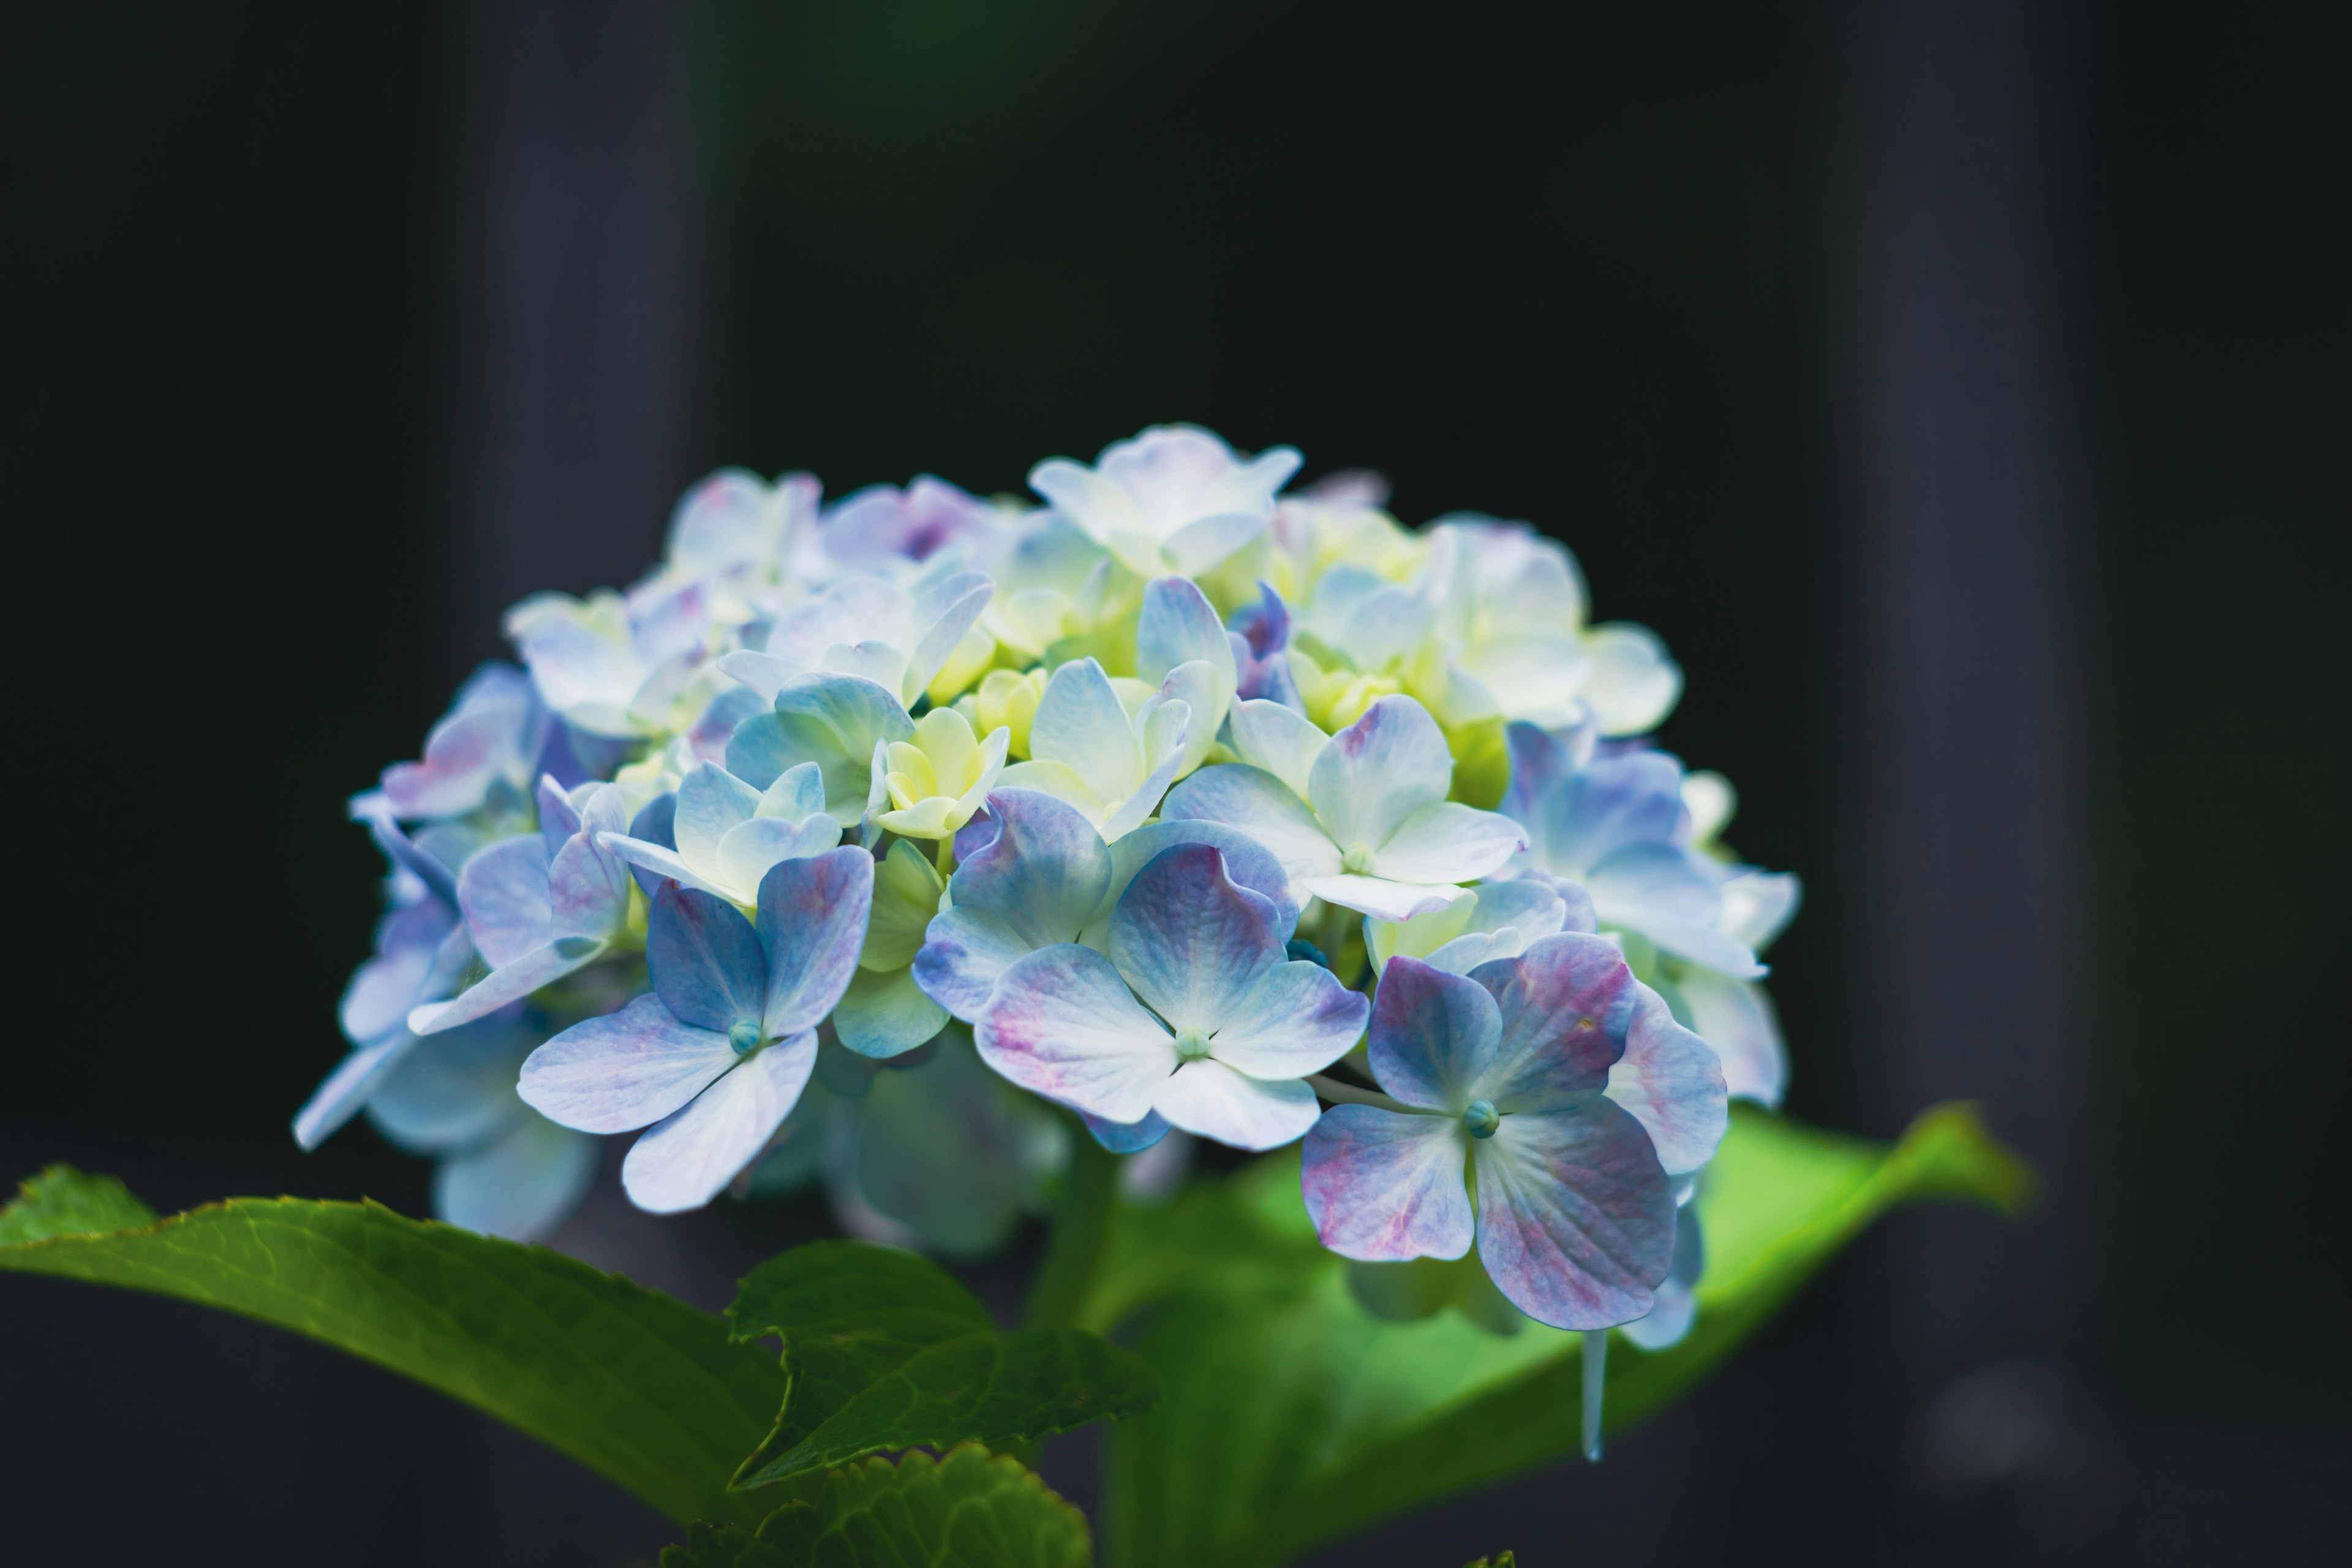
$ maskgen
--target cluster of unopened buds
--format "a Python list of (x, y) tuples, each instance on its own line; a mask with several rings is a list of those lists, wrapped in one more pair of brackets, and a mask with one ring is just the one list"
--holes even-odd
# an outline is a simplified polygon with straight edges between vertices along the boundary
[(961, 1256), (990, 1249), (1055, 1184), (1079, 1137), (1123, 1155), (1133, 1190), (1172, 1179), (1191, 1139), (1262, 1152), (1302, 1141), (1304, 1205), (1376, 1311), (1442, 1298), (1479, 1317), (1673, 1342), (1687, 1326), (1701, 1251), (1690, 1199), (1725, 1129), (1727, 1097), (1777, 1101), (1785, 1061), (1757, 955), (1794, 909), (1794, 879), (1741, 866), (1719, 842), (1732, 792), (1643, 740), (1675, 705), (1682, 677), (1648, 631), (1591, 623), (1570, 555), (1525, 525), (1460, 514), (1408, 531), (1365, 474), (1285, 494), (1301, 459), (1284, 447), (1245, 460), (1205, 430), (1171, 426), (1030, 474), (1040, 505), (976, 497), (929, 477), (823, 505), (814, 479), (717, 473), (680, 502), (662, 564), (628, 592), (530, 598), (507, 618), (523, 668), (485, 666), (425, 742), (352, 806), (390, 859), (389, 910), (341, 1005), (352, 1051), (295, 1121), (310, 1147), (362, 1110), (389, 1139), (437, 1159), (436, 1205), (452, 1222), (523, 1239), (551, 1234), (590, 1188), (601, 1135), (635, 1132), (620, 1179), (637, 1206), (664, 1214), (821, 1182), (853, 1233)]

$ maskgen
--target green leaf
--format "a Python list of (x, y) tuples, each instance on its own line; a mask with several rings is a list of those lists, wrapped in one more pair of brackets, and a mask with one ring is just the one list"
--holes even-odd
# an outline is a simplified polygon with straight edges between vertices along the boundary
[(1465, 1565), (1465, 1568), (1517, 1568), (1516, 1555), (1508, 1550), (1490, 1557), (1484, 1557)]
[(1085, 1331), (1056, 1328), (998, 1332), (983, 1306), (940, 1266), (912, 1255), (857, 1242), (817, 1242), (762, 1263), (747, 1278), (729, 1312), (737, 1340), (782, 1337), (791, 1385), (773, 1430), (737, 1471), (737, 1488), (761, 1487), (876, 1452), (976, 1441), (994, 1447), (1030, 1440), (1101, 1418), (1123, 1418), (1147, 1409), (1159, 1394), (1159, 1377), (1142, 1359)]
[[(1576, 1452), (1580, 1415), (1579, 1336), (1528, 1323), (1517, 1334), (1496, 1336), (1453, 1310), (1413, 1323), (1373, 1318), (1349, 1290), (1341, 1261), (1328, 1257), (1282, 1272), (1237, 1270), (1177, 1295), (1147, 1328), (1138, 1347), (1161, 1372), (1169, 1393), (1158, 1409), (1114, 1434), (1111, 1458), (1118, 1561), (1130, 1568), (1214, 1562), (1234, 1568), (1283, 1563), (1315, 1544), (1423, 1502), (1492, 1482)], [(1961, 1107), (1925, 1114), (1895, 1150), (1820, 1132), (1746, 1108), (1738, 1110), (1699, 1199), (1710, 1254), (1694, 1330), (1679, 1345), (1648, 1355), (1620, 1339), (1609, 1362), (1607, 1425), (1619, 1430), (1660, 1408), (1720, 1360), (1844, 1242), (1890, 1205), (1927, 1196), (1957, 1196), (2013, 1208), (2026, 1197), (2032, 1178)], [(1247, 1171), (1229, 1215), (1256, 1215), (1266, 1233), (1235, 1249), (1271, 1247), (1303, 1225), (1294, 1152)], [(1124, 1245), (1148, 1249), (1150, 1216), (1129, 1211), (1139, 1236)], [(1192, 1220), (1171, 1213), (1177, 1235)]]
[(0, 1212), (0, 1247), (9, 1247), (66, 1236), (98, 1234), (153, 1225), (157, 1216), (116, 1178), (89, 1175), (69, 1165), (57, 1163), (20, 1184), (19, 1196)]
[(661, 1568), (800, 1568), (823, 1562), (829, 1568), (1085, 1568), (1092, 1562), (1089, 1532), (1084, 1517), (1017, 1462), (967, 1444), (935, 1460), (923, 1452), (909, 1453), (896, 1466), (881, 1458), (826, 1474), (812, 1496), (778, 1508), (754, 1532), (737, 1526), (694, 1528), (686, 1545), (665, 1550)]
[[(52, 1166), (0, 1215), (0, 1268), (142, 1289), (224, 1309), (313, 1337), (469, 1403), (586, 1464), (674, 1519), (756, 1517), (756, 1510), (728, 1493), (726, 1479), (738, 1457), (760, 1439), (784, 1389), (776, 1365), (754, 1348), (731, 1342), (719, 1321), (673, 1299), (552, 1252), (403, 1217), (378, 1205), (238, 1198), (159, 1222), (116, 1183)], [(99, 1222), (125, 1224), (110, 1234), (68, 1234)]]

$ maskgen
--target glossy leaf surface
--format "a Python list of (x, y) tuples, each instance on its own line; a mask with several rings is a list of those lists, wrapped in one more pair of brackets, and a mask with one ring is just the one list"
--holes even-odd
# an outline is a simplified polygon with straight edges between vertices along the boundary
[(762, 1487), (876, 1452), (976, 1441), (994, 1447), (1037, 1438), (1097, 1419), (1122, 1418), (1147, 1409), (1158, 1394), (1159, 1378), (1140, 1358), (1080, 1329), (1045, 1329), (999, 1332), (980, 1301), (938, 1265), (915, 1256), (860, 1242), (817, 1242), (763, 1263), (746, 1279), (730, 1314), (738, 1339), (781, 1335), (791, 1386), (774, 1430), (738, 1471), (737, 1487)]
[[(312, 1337), (475, 1405), (591, 1467), (676, 1520), (757, 1518), (758, 1509), (728, 1494), (726, 1479), (740, 1456), (760, 1441), (784, 1391), (776, 1364), (754, 1348), (730, 1342), (722, 1322), (682, 1302), (549, 1250), (487, 1237), (445, 1224), (411, 1220), (376, 1205), (236, 1198), (157, 1222), (117, 1183), (51, 1166), (0, 1217), (0, 1268), (147, 1290), (226, 1310)], [(89, 1235), (89, 1224), (123, 1222), (129, 1227)]]
[(895, 1465), (879, 1458), (828, 1474), (774, 1512), (754, 1531), (737, 1526), (696, 1526), (686, 1544), (665, 1550), (661, 1568), (799, 1568), (822, 1563), (827, 1568), (1087, 1568), (1092, 1560), (1089, 1532), (1083, 1516), (1017, 1462), (968, 1444), (937, 1460), (917, 1451)]

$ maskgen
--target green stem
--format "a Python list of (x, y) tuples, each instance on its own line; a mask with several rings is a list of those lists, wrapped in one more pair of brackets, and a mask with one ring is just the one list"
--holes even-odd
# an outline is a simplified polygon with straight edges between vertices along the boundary
[(1025, 1321), (1032, 1328), (1078, 1326), (1108, 1247), (1116, 1197), (1118, 1161), (1079, 1124), (1071, 1126), (1071, 1161), (1053, 1217), (1049, 1248), (1029, 1299)]

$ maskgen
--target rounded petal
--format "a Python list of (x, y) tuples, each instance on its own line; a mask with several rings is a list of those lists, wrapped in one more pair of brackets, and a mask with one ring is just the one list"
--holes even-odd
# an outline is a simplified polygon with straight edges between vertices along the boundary
[(1273, 774), (1254, 767), (1226, 764), (1203, 768), (1171, 791), (1160, 807), (1163, 821), (1202, 819), (1233, 826), (1258, 841), (1280, 861), (1295, 888), (1309, 878), (1339, 875), (1342, 855), (1309, 806)]
[(1439, 801), (1420, 808), (1403, 820), (1391, 838), (1378, 847), (1370, 868), (1381, 878), (1411, 883), (1465, 883), (1486, 876), (1500, 868), (1527, 843), (1523, 830), (1507, 817), (1452, 801)]
[(990, 810), (999, 826), (995, 838), (958, 868), (950, 883), (954, 908), (989, 910), (1031, 948), (1074, 941), (1110, 891), (1115, 858), (1083, 812), (1049, 794), (1003, 786), (990, 795)]
[(585, 1197), (596, 1172), (599, 1152), (594, 1140), (535, 1116), (525, 1117), (502, 1137), (483, 1149), (441, 1162), (434, 1175), (434, 1211), (446, 1222), (484, 1234), (528, 1243), (541, 1241), (554, 1232)]
[(1603, 1098), (1574, 1110), (1507, 1114), (1493, 1137), (1481, 1141), (1473, 1154), (1478, 1198), (1478, 1250), (1490, 1276), (1507, 1299), (1537, 1321), (1567, 1330), (1601, 1330), (1638, 1319), (1654, 1309), (1655, 1288), (1668, 1274), (1675, 1248), (1675, 1210), (1670, 1184), (1643, 1128), (1630, 1114)]
[(408, 1016), (407, 1027), (419, 1036), (436, 1035), (479, 1020), (526, 997), (596, 960), (607, 951), (604, 942), (583, 937), (563, 937), (497, 968), (452, 1000), (418, 1006)]
[(1473, 1085), (1472, 1093), (1489, 1100), (1505, 1112), (1570, 1109), (1603, 1089), (1609, 1068), (1622, 1057), (1633, 1017), (1637, 984), (1615, 945), (1597, 936), (1564, 932), (1539, 940), (1517, 958), (1482, 964), (1468, 976), (1494, 995), (1502, 1030), (1496, 1059)]
[(1501, 1040), (1501, 1019), (1495, 1000), (1485, 985), (1401, 955), (1388, 962), (1370, 1010), (1368, 1055), (1373, 1076), (1386, 1092), (1408, 1106), (1457, 1115), (1473, 1098), (1473, 1089), (1492, 1066)]
[(1303, 891), (1330, 903), (1380, 919), (1401, 921), (1448, 907), (1464, 897), (1464, 889), (1450, 884), (1429, 885), (1398, 881), (1381, 877), (1339, 873), (1307, 877), (1300, 885)]
[(1143, 1001), (1176, 1029), (1217, 1030), (1225, 1020), (1237, 1015), (1264, 973), (1285, 961), (1276, 912), (1266, 900), (1236, 886), (1226, 875), (1222, 854), (1211, 846), (1192, 844), (1168, 847), (1139, 870), (1119, 900), (1109, 925), (1108, 954), (1121, 975)]
[(1451, 783), (1454, 761), (1441, 729), (1418, 700), (1392, 694), (1376, 700), (1356, 721), (1337, 734), (1317, 757), (1310, 771), (1309, 800), (1331, 839), (1343, 849), (1358, 844), (1375, 849), (1388, 842), (1410, 816), (1424, 806), (1445, 800)]
[(1654, 633), (1628, 623), (1596, 626), (1587, 637), (1587, 651), (1593, 660), (1580, 694), (1596, 717), (1602, 733), (1614, 736), (1643, 734), (1655, 728), (1672, 710), (1681, 692), (1682, 674)]
[(987, 1065), (1019, 1086), (1114, 1122), (1135, 1122), (1151, 1111), (1157, 1085), (1177, 1066), (1172, 1038), (1166, 1027), (1139, 1004), (1108, 958), (1085, 947), (1065, 944), (1037, 950), (1005, 969), (974, 1026), (975, 1043)]
[(782, 860), (813, 856), (835, 847), (840, 840), (840, 825), (823, 812), (797, 821), (773, 817), (755, 817), (736, 825), (720, 842), (714, 863), (721, 879), (728, 888), (741, 890), (736, 901), (750, 902), (768, 870)]
[(1728, 1096), (1777, 1107), (1787, 1087), (1788, 1059), (1773, 1005), (1762, 986), (1696, 968), (1686, 972), (1674, 984), (1694, 1029), (1718, 1055)]
[(1664, 997), (1637, 983), (1637, 1001), (1623, 1055), (1610, 1069), (1605, 1095), (1639, 1120), (1651, 1137), (1666, 1173), (1680, 1175), (1697, 1169), (1711, 1158), (1727, 1126), (1725, 1079), (1717, 1055), (1702, 1037), (1675, 1021)]
[(728, 900), (695, 889), (666, 888), (654, 900), (648, 921), (646, 959), (653, 987), (668, 1011), (682, 1023), (724, 1035), (738, 1019), (760, 1017), (767, 985), (767, 963), (754, 926)]
[(516, 1090), (526, 1103), (553, 1121), (588, 1132), (619, 1132), (646, 1126), (681, 1108), (739, 1059), (726, 1035), (679, 1022), (656, 996), (640, 996), (614, 1014), (578, 1023), (539, 1047), (523, 1063)]
[(360, 1110), (420, 1038), (402, 1027), (382, 1040), (352, 1051), (318, 1088), (293, 1120), (293, 1132), (299, 1146), (306, 1152), (313, 1151)]
[(1243, 762), (1273, 773), (1303, 800), (1308, 794), (1313, 765), (1330, 738), (1303, 714), (1280, 702), (1261, 699), (1239, 702), (1231, 710), (1231, 727), (1234, 750)]
[(939, 914), (928, 927), (924, 946), (913, 961), (909, 973), (925, 994), (958, 1018), (971, 1023), (985, 1005), (1000, 974), (1016, 960), (1037, 950), (1015, 927), (1008, 915), (994, 909), (955, 906)]
[(1364, 994), (1348, 989), (1328, 968), (1310, 962), (1286, 961), (1268, 968), (1238, 1004), (1224, 1014), (1211, 1042), (1212, 1057), (1255, 1078), (1267, 1079), (1297, 1077), (1322, 1069), (1347, 1053), (1364, 1034), (1370, 1005)]
[(525, 835), (488, 845), (467, 858), (457, 880), (457, 900), (474, 944), (492, 968), (506, 964), (548, 943), (553, 936), (549, 851), (537, 835)]
[(679, 785), (673, 827), (677, 851), (688, 863), (706, 869), (718, 865), (720, 844), (730, 830), (754, 817), (761, 802), (761, 793), (721, 767), (701, 763), (688, 772)]
[(1281, 862), (1257, 840), (1236, 827), (1202, 819), (1161, 820), (1128, 833), (1108, 847), (1112, 873), (1102, 897), (1076, 936), (1058, 939), (1080, 941), (1101, 951), (1107, 946), (1109, 921), (1118, 900), (1138, 871), (1164, 849), (1179, 844), (1202, 844), (1215, 847), (1223, 856), (1225, 873), (1235, 884), (1267, 900), (1275, 908), (1280, 939), (1286, 942), (1297, 925), (1300, 910)]
[(1466, 1137), (1454, 1117), (1402, 1113), (1364, 1105), (1342, 1104), (1326, 1110), (1305, 1138), (1302, 1184), (1306, 1205), (1324, 1246), (1342, 1256), (1364, 1261), (1394, 1261), (1423, 1257), (1459, 1258), (1470, 1249), (1476, 1226), (1465, 1179)]
[(769, 870), (760, 885), (757, 930), (768, 967), (762, 1027), (770, 1037), (782, 1037), (814, 1028), (837, 1004), (856, 970), (871, 911), (876, 878), (875, 861), (865, 849), (845, 847), (814, 857), (782, 861)]
[(1030, 753), (1036, 762), (1058, 762), (1071, 768), (1097, 797), (1106, 802), (1124, 801), (1143, 784), (1145, 772), (1133, 724), (1100, 665), (1091, 658), (1065, 664), (1049, 679), (1031, 727)]
[(1584, 880), (1601, 919), (1643, 934), (1664, 951), (1741, 979), (1754, 979), (1767, 973), (1749, 949), (1717, 928), (1722, 912), (1717, 874), (1695, 852), (1674, 845), (1642, 845), (1619, 852), (1587, 874)]
[(1250, 1077), (1212, 1058), (1187, 1061), (1158, 1084), (1151, 1106), (1171, 1127), (1244, 1150), (1264, 1151), (1297, 1141), (1315, 1124), (1319, 1110), (1313, 1089), (1296, 1078), (1265, 1080)]
[(623, 1185), (634, 1204), (650, 1213), (675, 1213), (704, 1206), (758, 1154), (797, 1101), (814, 1065), (817, 1040), (812, 1031), (795, 1035), (752, 1056), (637, 1140), (623, 1163)]
[(1656, 1289), (1656, 1304), (1645, 1317), (1621, 1326), (1625, 1338), (1644, 1351), (1656, 1352), (1678, 1343), (1687, 1333), (1696, 1312), (1696, 1285), (1704, 1273), (1705, 1255), (1703, 1237), (1696, 1205), (1685, 1204), (1677, 1209), (1675, 1256), (1667, 1279)]
[(896, 1057), (929, 1042), (948, 1023), (948, 1011), (920, 989), (906, 968), (886, 973), (859, 969), (833, 1011), (832, 1018), (842, 1046), (860, 1056), (875, 1059)]

